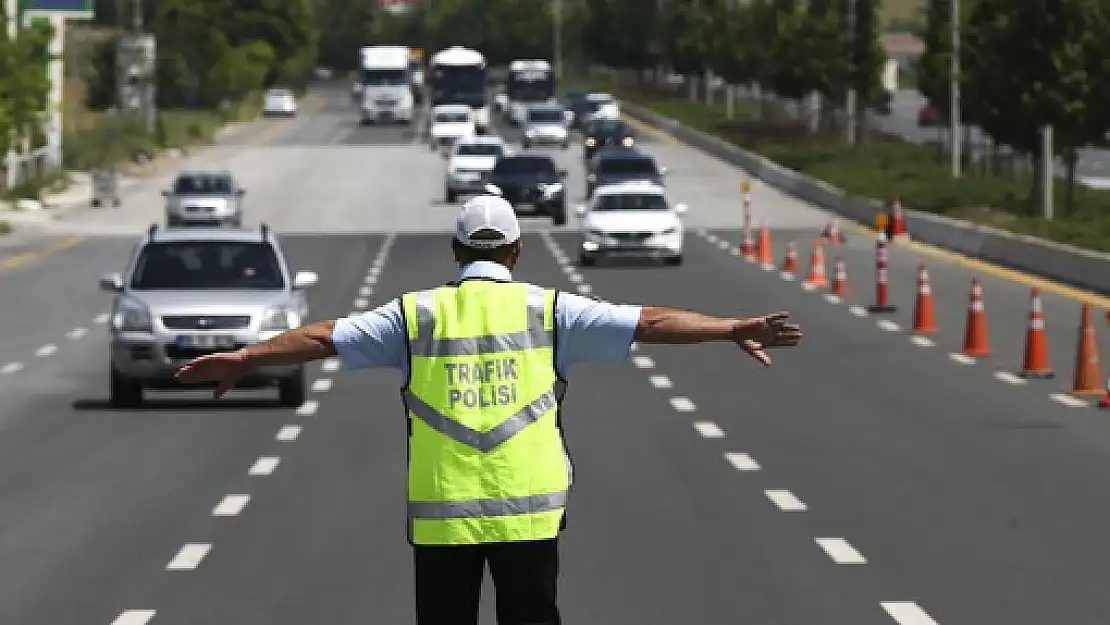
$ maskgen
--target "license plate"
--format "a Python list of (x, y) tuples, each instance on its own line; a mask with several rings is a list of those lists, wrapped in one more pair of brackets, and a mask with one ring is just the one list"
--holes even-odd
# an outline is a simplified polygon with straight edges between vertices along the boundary
[(175, 344), (179, 347), (190, 348), (213, 349), (232, 347), (235, 343), (235, 337), (230, 335), (198, 334), (192, 335), (180, 335), (176, 337)]

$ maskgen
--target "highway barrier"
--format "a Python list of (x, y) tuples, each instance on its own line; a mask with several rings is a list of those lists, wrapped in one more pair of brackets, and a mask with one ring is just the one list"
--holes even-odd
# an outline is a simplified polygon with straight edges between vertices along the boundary
[[(904, 228), (914, 239), (969, 256), (1056, 280), (1110, 296), (1110, 255), (1013, 233), (920, 211), (904, 210)], [(622, 102), (622, 111), (634, 119), (667, 134), (684, 143), (740, 168), (776, 189), (864, 225), (871, 226), (885, 207), (879, 200), (849, 196), (843, 190), (780, 165), (768, 159), (630, 102)]]

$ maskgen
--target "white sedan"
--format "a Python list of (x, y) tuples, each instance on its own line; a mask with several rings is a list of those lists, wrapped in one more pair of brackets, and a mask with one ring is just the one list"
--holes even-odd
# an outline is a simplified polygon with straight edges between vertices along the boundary
[(268, 89), (263, 98), (262, 112), (263, 116), (267, 117), (274, 116), (283, 116), (292, 117), (296, 115), (297, 111), (297, 104), (295, 95), (291, 89), (279, 87)]
[(671, 204), (663, 187), (649, 182), (628, 182), (597, 187), (589, 205), (579, 205), (576, 209), (583, 235), (580, 251), (580, 265), (591, 266), (601, 257), (636, 257), (662, 260), (670, 265), (680, 265), (683, 259), (684, 227), (680, 216), (688, 211), (684, 204)]
[(433, 107), (430, 114), (429, 131), (429, 148), (433, 150), (440, 148), (446, 148), (454, 144), (459, 138), (476, 135), (476, 123), (469, 106), (453, 104), (447, 104)]

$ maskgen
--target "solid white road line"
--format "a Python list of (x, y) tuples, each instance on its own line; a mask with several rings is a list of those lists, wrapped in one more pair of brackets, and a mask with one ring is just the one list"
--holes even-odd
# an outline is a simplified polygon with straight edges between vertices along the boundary
[(274, 439), (281, 442), (288, 442), (295, 441), (301, 432), (303, 427), (296, 425), (286, 425), (281, 428)]
[(99, 324), (103, 324), (107, 323), (110, 317), (109, 313), (102, 313), (94, 318), (94, 323)]
[(377, 279), (377, 275), (368, 273), (364, 279), (364, 283), (368, 285), (372, 285), (376, 283)]
[(827, 554), (836, 564), (866, 564), (866, 560), (852, 545), (842, 538), (816, 538), (815, 541)]
[(765, 490), (765, 495), (781, 510), (785, 512), (790, 512), (803, 511), (807, 510), (807, 506), (788, 490)]
[(760, 469), (760, 465), (747, 453), (735, 452), (728, 452), (723, 455), (729, 463), (736, 469), (740, 471), (756, 471)]
[(958, 353), (950, 353), (949, 358), (956, 363), (968, 366), (976, 364), (976, 359), (973, 357)]
[(267, 476), (272, 474), (277, 467), (280, 461), (279, 457), (271, 456), (264, 456), (259, 458), (249, 470), (247, 475), (254, 476)]
[(995, 379), (1001, 382), (1012, 385), (1022, 385), (1026, 383), (1026, 379), (1007, 371), (997, 371), (992, 375)]
[(673, 387), (671, 380), (667, 376), (661, 375), (650, 376), (649, 380), (653, 387), (663, 389), (669, 389)]
[(340, 359), (336, 358), (331, 358), (324, 361), (321, 366), (322, 371), (327, 372), (334, 372), (339, 370), (341, 365)]
[(225, 496), (216, 506), (213, 510), (212, 515), (222, 517), (238, 516), (249, 502), (250, 496), (246, 494), (231, 494)]
[(888, 332), (897, 332), (901, 331), (901, 326), (893, 321), (883, 319), (876, 322), (876, 325), (878, 328)]
[(642, 369), (646, 369), (653, 368), (655, 365), (654, 361), (648, 356), (636, 356), (632, 358), (633, 364), (638, 368)]
[(186, 543), (174, 557), (166, 566), (166, 570), (172, 570), (176, 571), (187, 570), (195, 570), (211, 549), (212, 544), (206, 543)]
[(0, 369), (0, 374), (10, 374), (15, 373), (23, 369), (23, 364), (19, 362), (13, 362), (3, 365)]
[(698, 421), (693, 424), (695, 429), (702, 437), (715, 439), (725, 437), (725, 432), (716, 423), (709, 421)]
[(75, 328), (70, 331), (65, 335), (68, 340), (78, 340), (82, 338), (87, 335), (87, 329), (79, 327), (80, 328)]
[(47, 357), (54, 354), (57, 350), (57, 346), (53, 344), (48, 344), (40, 347), (36, 350), (35, 355), (38, 357)]
[(938, 625), (936, 621), (914, 602), (881, 602), (880, 605), (899, 625)]
[(110, 625), (146, 625), (157, 614), (156, 610), (126, 610), (119, 615)]
[(314, 392), (325, 392), (329, 391), (332, 387), (332, 379), (322, 378), (314, 381), (310, 389)]
[(319, 402), (315, 400), (308, 400), (300, 406), (295, 411), (297, 415), (304, 416), (310, 416), (316, 413), (319, 407)]
[(869, 314), (866, 308), (859, 306), (852, 306), (847, 310), (853, 315), (857, 317), (867, 317)]
[(1068, 407), (1077, 408), (1083, 408), (1088, 407), (1091, 405), (1085, 400), (1066, 393), (1054, 393), (1049, 396), (1055, 402)]
[(693, 401), (686, 397), (673, 397), (669, 400), (672, 406), (677, 412), (692, 412), (696, 410), (696, 406)]
[(936, 344), (933, 340), (924, 336), (916, 335), (910, 337), (910, 342), (920, 347), (932, 347)]

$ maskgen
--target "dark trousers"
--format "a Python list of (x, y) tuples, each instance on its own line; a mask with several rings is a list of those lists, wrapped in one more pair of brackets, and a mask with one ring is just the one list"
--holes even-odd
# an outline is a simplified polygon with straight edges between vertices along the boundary
[(497, 625), (562, 625), (556, 603), (558, 568), (558, 539), (536, 541), (467, 546), (414, 546), (417, 625), (477, 625), (480, 595), (485, 565), (488, 561), (496, 595)]

